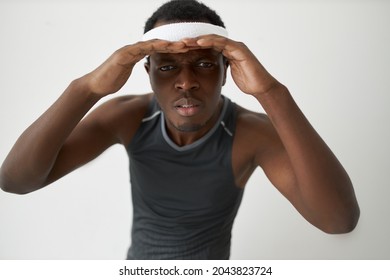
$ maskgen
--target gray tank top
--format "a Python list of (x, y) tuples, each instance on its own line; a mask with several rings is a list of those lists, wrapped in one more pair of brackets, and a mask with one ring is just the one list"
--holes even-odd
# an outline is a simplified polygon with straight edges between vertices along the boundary
[(236, 119), (236, 113), (235, 104), (224, 96), (224, 103), (222, 111), (218, 121), (210, 131), (200, 139), (193, 143), (182, 147), (176, 145), (169, 137), (166, 131), (164, 114), (160, 109), (155, 99), (151, 102), (149, 110), (136, 134), (127, 149), (130, 160), (130, 168), (131, 188), (133, 207), (132, 242), (127, 254), (127, 259), (228, 259), (230, 254), (231, 233), (232, 225), (241, 201), (243, 190), (236, 187), (232, 167), (232, 148)]

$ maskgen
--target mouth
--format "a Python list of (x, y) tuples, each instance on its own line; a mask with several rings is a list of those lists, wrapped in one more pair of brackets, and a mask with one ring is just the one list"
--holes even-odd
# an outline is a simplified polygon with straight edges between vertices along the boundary
[(201, 105), (200, 107), (200, 102), (197, 101), (192, 99), (181, 99), (175, 103), (174, 107), (178, 114), (185, 117), (190, 117), (195, 115), (200, 111)]

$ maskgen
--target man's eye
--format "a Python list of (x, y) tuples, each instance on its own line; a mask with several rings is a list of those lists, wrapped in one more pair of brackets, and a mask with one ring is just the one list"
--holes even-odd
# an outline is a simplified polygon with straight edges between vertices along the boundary
[(159, 67), (159, 70), (164, 72), (167, 71), (174, 70), (175, 68), (175, 66), (171, 65), (165, 65), (167, 66), (163, 66)]
[(207, 62), (200, 62), (196, 65), (199, 67), (204, 68), (209, 68), (213, 67), (213, 63)]

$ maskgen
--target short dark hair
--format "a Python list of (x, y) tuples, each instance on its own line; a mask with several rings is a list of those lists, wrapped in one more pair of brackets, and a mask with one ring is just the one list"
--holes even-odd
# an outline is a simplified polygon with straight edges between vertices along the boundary
[(160, 20), (172, 22), (181, 22), (185, 21), (194, 22), (205, 22), (213, 24), (218, 26), (225, 27), (223, 22), (218, 14), (207, 6), (202, 3), (195, 0), (172, 0), (167, 2), (158, 8), (146, 22), (144, 29), (144, 33), (145, 33), (154, 28), (155, 24)]

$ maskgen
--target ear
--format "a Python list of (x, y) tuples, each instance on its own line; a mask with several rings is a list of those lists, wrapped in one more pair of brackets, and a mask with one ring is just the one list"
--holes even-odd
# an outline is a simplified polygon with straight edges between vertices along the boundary
[(229, 62), (224, 56), (223, 60), (224, 58), (224, 76), (222, 86), (224, 86), (226, 82), (227, 72), (227, 70), (229, 66)]
[(149, 62), (145, 62), (144, 65), (144, 67), (147, 73), (149, 74), (150, 70), (150, 63)]
[(150, 73), (150, 56), (147, 56), (146, 58), (146, 62), (144, 64), (145, 69), (148, 74)]

